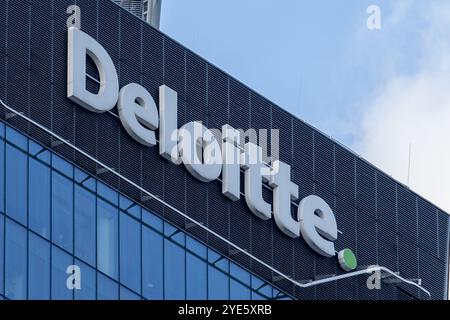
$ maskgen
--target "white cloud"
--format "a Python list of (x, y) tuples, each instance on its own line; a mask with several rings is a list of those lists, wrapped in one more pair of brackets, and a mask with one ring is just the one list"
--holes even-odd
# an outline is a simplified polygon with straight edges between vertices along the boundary
[[(439, 2), (425, 7), (420, 21), (395, 18), (395, 24), (408, 23), (423, 23), (423, 28), (412, 41), (417, 41), (424, 51), (415, 74), (393, 74), (378, 88), (364, 115), (356, 148), (364, 157), (402, 182), (407, 183), (409, 143), (412, 143), (412, 154), (410, 187), (414, 190), (445, 210), (450, 213), (450, 5)], [(402, 54), (407, 57), (408, 51)], [(389, 65), (389, 57), (385, 61)]]

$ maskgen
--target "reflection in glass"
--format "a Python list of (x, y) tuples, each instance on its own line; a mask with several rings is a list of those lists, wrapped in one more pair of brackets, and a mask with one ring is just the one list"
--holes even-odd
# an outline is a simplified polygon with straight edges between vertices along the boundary
[(53, 154), (52, 159), (52, 165), (55, 169), (63, 174), (68, 177), (73, 179), (73, 165), (68, 162), (62, 158), (57, 155)]
[(75, 255), (92, 266), (96, 266), (96, 196), (92, 193), (79, 185), (75, 185)]
[(236, 264), (232, 262), (230, 262), (230, 273), (233, 277), (237, 279), (243, 283), (248, 286), (250, 286), (250, 279), (251, 281), (250, 273), (242, 268)]
[[(172, 225), (124, 197), (120, 195), (120, 212), (118, 193), (104, 184), (99, 184), (100, 197), (96, 194), (97, 182), (95, 178), (76, 168), (61, 158), (52, 156), (50, 151), (27, 139), (13, 129), (8, 136), (25, 150), (28, 142), (33, 158), (13, 146), (0, 141), (0, 177), (5, 183), (0, 183), (0, 212), (3, 208), (3, 201), (8, 215), (25, 226), (29, 222), (30, 231), (0, 213), (0, 296), (3, 292), (10, 299), (95, 299), (140, 299), (140, 292), (147, 299), (258, 299), (272, 296), (273, 290), (271, 286)], [(69, 290), (66, 285), (68, 277), (67, 269), (73, 262), (81, 268), (81, 290)], [(53, 158), (53, 166), (65, 173), (59, 173), (49, 167), (49, 160)], [(5, 175), (4, 167), (9, 171)]]
[(97, 203), (97, 212), (98, 216), (97, 227), (97, 259), (98, 269), (114, 279), (118, 279), (118, 209), (115, 207), (104, 201), (99, 199)]
[(190, 253), (186, 253), (186, 288), (187, 294), (186, 298), (190, 300), (207, 300), (207, 263)]
[(231, 278), (230, 283), (230, 299), (233, 300), (249, 300), (251, 297), (249, 288), (243, 285), (237, 281)]
[(4, 185), (5, 177), (4, 167), (5, 161), (5, 145), (4, 140), (0, 140), (0, 190), (0, 212), (4, 213), (5, 211), (5, 195), (4, 191), (5, 187)]
[(98, 292), (98, 300), (118, 300), (119, 296), (119, 287), (118, 283), (100, 273), (97, 274)]
[(8, 141), (17, 147), (24, 151), (27, 151), (28, 141), (27, 137), (22, 134), (18, 131), (8, 126), (6, 128), (6, 140)]
[(5, 236), (4, 238), (5, 230), (5, 226), (4, 228), (5, 222), (4, 215), (0, 213), (0, 294), (4, 294), (4, 263), (1, 262), (4, 258), (4, 242)]
[(208, 266), (208, 298), (211, 300), (229, 300), (229, 280), (228, 276), (221, 271), (212, 266)]
[(73, 249), (73, 181), (54, 171), (52, 173), (52, 241), (71, 253)]
[(136, 292), (140, 293), (141, 283), (141, 257), (140, 259), (141, 249), (140, 224), (136, 220), (121, 212), (120, 217), (120, 278), (121, 282)]
[(5, 294), (7, 298), (17, 300), (27, 299), (27, 250), (27, 233), (25, 229), (9, 219), (6, 219), (6, 230), (5, 253)]
[(143, 227), (142, 232), (142, 277), (143, 285), (142, 283), (143, 296), (147, 299), (156, 300), (163, 299), (163, 238), (161, 235), (147, 227)]
[(174, 300), (178, 300), (185, 299), (185, 251), (178, 245), (165, 238), (164, 243), (164, 289), (165, 299)]
[(28, 257), (29, 261), (28, 268), (28, 276), (29, 280), (28, 287), (28, 299), (35, 300), (46, 300), (50, 298), (50, 243), (30, 232), (29, 235), (29, 248)]
[(28, 174), (27, 165), (27, 156), (23, 152), (8, 144), (6, 146), (6, 166), (5, 170), (6, 184), (6, 214), (22, 224), (27, 225), (27, 219), (26, 215), (27, 211), (27, 172)]
[(116, 191), (111, 188), (100, 182), (98, 182), (97, 185), (97, 189), (98, 195), (109, 201), (111, 203), (115, 205), (118, 205), (118, 198), (119, 200), (118, 194)]
[(49, 167), (35, 159), (31, 158), (29, 160), (29, 228), (45, 238), (50, 239), (50, 171)]
[(128, 289), (122, 286), (120, 288), (120, 300), (141, 300), (141, 297), (138, 295), (134, 293)]

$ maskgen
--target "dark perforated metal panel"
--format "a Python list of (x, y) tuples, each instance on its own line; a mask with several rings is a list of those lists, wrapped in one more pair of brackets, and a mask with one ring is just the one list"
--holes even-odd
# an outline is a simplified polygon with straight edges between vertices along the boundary
[(7, 46), (6, 40), (7, 30), (7, 8), (6, 1), (2, 1), (1, 3), (0, 1), (0, 53), (5, 54), (6, 54)]
[(0, 52), (0, 98), (3, 100), (7, 99), (6, 98), (6, 67), (7, 59), (6, 55), (2, 52)]

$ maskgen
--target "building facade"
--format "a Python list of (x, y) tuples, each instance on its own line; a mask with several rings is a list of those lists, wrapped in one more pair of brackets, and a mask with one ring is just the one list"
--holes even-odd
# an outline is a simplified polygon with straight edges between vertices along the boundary
[[(447, 299), (449, 231), (447, 214), (322, 133), (277, 106), (110, 0), (0, 0), (0, 297), (10, 299), (427, 299)], [(338, 230), (335, 246), (338, 252), (349, 247), (356, 256), (359, 268), (350, 272), (341, 268), (338, 257), (325, 257), (319, 254), (301, 237), (293, 238), (282, 232), (273, 219), (263, 220), (251, 212), (244, 198), (234, 202), (223, 195), (221, 179), (205, 183), (193, 177), (183, 165), (176, 165), (160, 156), (157, 146), (144, 146), (131, 137), (123, 127), (117, 108), (101, 113), (91, 112), (68, 98), (68, 6), (78, 5), (81, 11), (80, 30), (94, 39), (106, 50), (117, 71), (120, 89), (131, 83), (141, 84), (159, 104), (159, 88), (164, 84), (178, 93), (178, 127), (192, 121), (201, 121), (209, 128), (220, 128), (226, 124), (243, 129), (279, 129), (279, 159), (292, 167), (291, 179), (299, 188), (299, 199), (315, 194), (325, 201), (334, 213)], [(101, 75), (93, 61), (87, 57), (87, 89), (95, 94), (102, 86)], [(383, 270), (380, 288), (369, 287), (367, 278), (377, 274), (355, 273), (370, 266), (381, 266), (402, 278)], [(80, 289), (68, 287), (69, 267), (80, 268)], [(272, 187), (266, 183), (262, 189), (264, 200), (273, 204)], [(296, 211), (299, 201), (293, 201), (292, 212)]]

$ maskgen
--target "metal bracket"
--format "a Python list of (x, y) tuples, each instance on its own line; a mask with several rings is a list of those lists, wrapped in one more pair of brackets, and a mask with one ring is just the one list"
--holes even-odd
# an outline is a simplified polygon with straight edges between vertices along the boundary
[[(186, 222), (185, 225), (185, 229), (190, 229), (198, 226), (199, 225), (191, 222)], [(203, 223), (199, 223), (202, 225), (203, 225)]]
[(51, 147), (53, 148), (64, 144), (64, 142), (59, 140), (55, 140), (51, 142)]
[(153, 200), (158, 198), (159, 200), (159, 196), (155, 195), (150, 196), (148, 195), (143, 195), (141, 198), (141, 203), (145, 203), (145, 202)]

